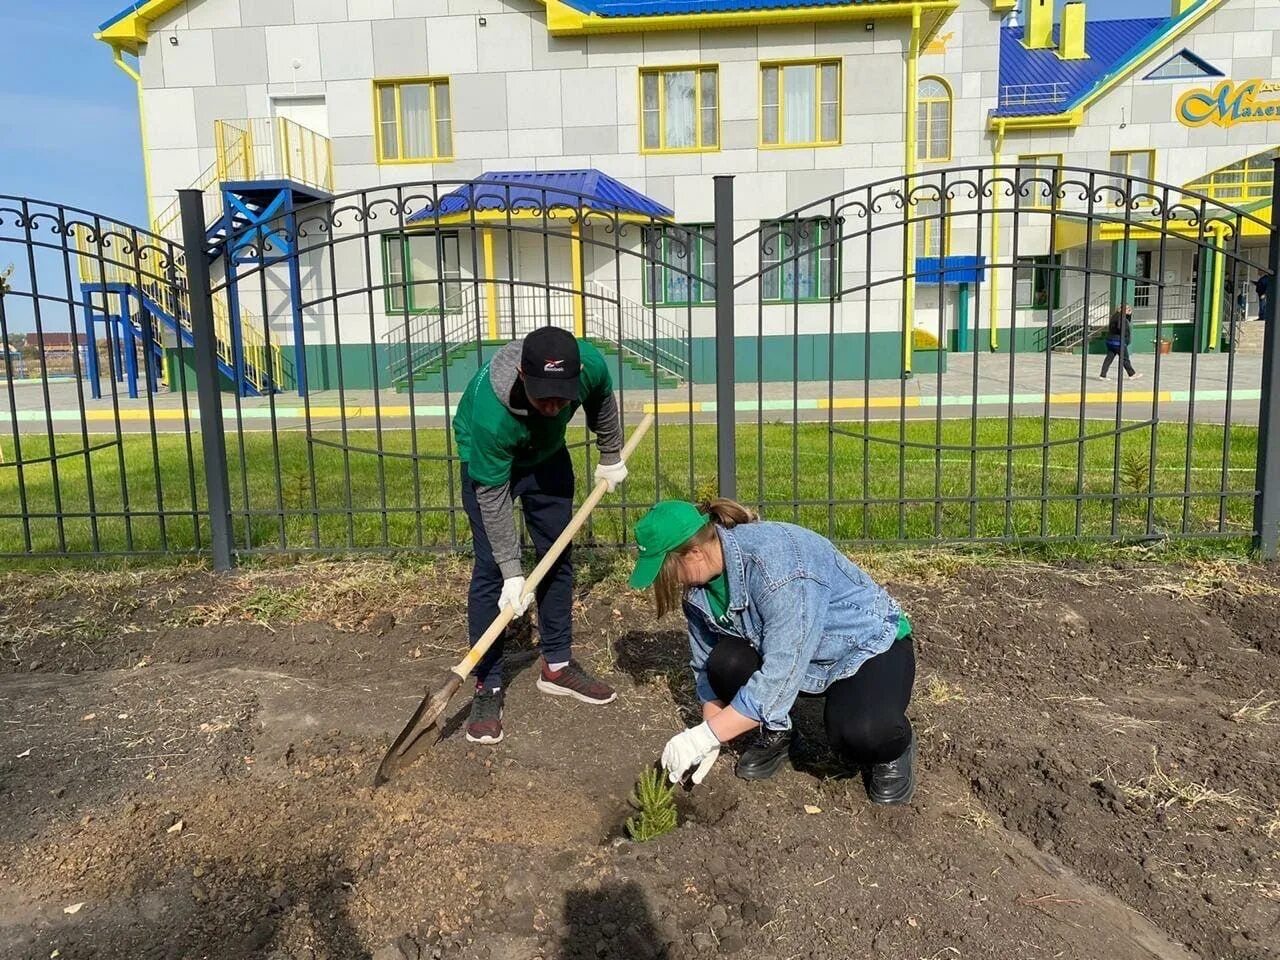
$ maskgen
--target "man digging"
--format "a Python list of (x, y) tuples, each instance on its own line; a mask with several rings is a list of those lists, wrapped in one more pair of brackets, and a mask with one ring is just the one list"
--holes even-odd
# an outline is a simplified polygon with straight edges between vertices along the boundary
[[(594, 476), (612, 492), (628, 475), (620, 457), (624, 439), (607, 363), (597, 349), (564, 329), (547, 326), (501, 348), (471, 380), (463, 393), (453, 425), (460, 458), (462, 498), (474, 541), (475, 558), (468, 598), (469, 641), (474, 646), (499, 610), (512, 609), (516, 617), (524, 614), (533, 598), (527, 597), (512, 503), (518, 498), (539, 559), (569, 524), (573, 512), (574, 470), (565, 442), (567, 425), (580, 406), (585, 409), (588, 427), (596, 434), (601, 459)], [(571, 655), (571, 620), (573, 596), (572, 548), (567, 548), (536, 589), (542, 658), (536, 686), (544, 694), (573, 697), (587, 704), (606, 704), (617, 698), (615, 690), (587, 674)], [(475, 692), (465, 735), (469, 741), (494, 745), (503, 739), (502, 637), (477, 664)]]

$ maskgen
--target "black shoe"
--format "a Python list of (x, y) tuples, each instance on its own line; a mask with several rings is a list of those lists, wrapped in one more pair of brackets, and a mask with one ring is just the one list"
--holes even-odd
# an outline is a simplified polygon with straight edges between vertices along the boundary
[(739, 778), (749, 780), (764, 780), (773, 777), (787, 759), (795, 737), (793, 730), (771, 730), (761, 727), (756, 733), (751, 743), (741, 756), (734, 771)]
[(503, 713), (503, 691), (477, 687), (472, 703), (470, 713), (465, 732), (466, 739), (470, 742), (484, 744), (497, 744), (503, 739), (502, 719)]
[(869, 797), (873, 803), (888, 805), (899, 805), (908, 803), (912, 799), (916, 785), (915, 769), (916, 741), (913, 733), (909, 746), (903, 754), (890, 762), (871, 764), (868, 770), (866, 784)]

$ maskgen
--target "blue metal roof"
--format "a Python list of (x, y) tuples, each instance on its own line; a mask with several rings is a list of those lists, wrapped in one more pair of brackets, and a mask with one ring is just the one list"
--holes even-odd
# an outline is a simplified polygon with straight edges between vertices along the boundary
[(1000, 48), (1000, 98), (993, 115), (1007, 117), (1061, 113), (1069, 109), (1154, 40), (1174, 21), (1168, 18), (1089, 21), (1085, 39), (1088, 59), (1071, 61), (1060, 59), (1057, 50), (1059, 27), (1055, 27), (1053, 48), (1030, 50), (1023, 45), (1023, 27), (1002, 27)]
[(114, 15), (100, 24), (97, 30), (102, 31), (140, 9), (146, 5), (149, 0), (136, 0)]
[(613, 214), (635, 214), (663, 218), (673, 217), (673, 211), (597, 169), (578, 169), (551, 171), (503, 171), (486, 173), (440, 198), (438, 214), (427, 208), (409, 217), (408, 222), (419, 222), (471, 212), (496, 211), (535, 211), (551, 207), (593, 210)]
[(583, 13), (607, 17), (628, 17), (730, 12), (837, 6), (872, 5), (879, 3), (893, 2), (893, 0), (566, 0), (567, 4)]

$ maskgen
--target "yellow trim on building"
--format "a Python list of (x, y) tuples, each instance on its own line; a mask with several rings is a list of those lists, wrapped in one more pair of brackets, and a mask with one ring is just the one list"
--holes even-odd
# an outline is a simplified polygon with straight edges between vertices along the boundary
[[(913, 13), (907, 60), (905, 125), (906, 129), (905, 172), (908, 184), (916, 169), (918, 146), (917, 122), (919, 86), (919, 57), (924, 44), (921, 35), (921, 11), (917, 8)], [(914, 326), (916, 282), (912, 275), (905, 283), (904, 297), (903, 350), (903, 366), (904, 376), (909, 376), (913, 369)], [(905, 250), (913, 257), (916, 251), (915, 225), (909, 218), (906, 227)], [(913, 268), (908, 273), (914, 274)]]
[(140, 74), (124, 61), (122, 46), (113, 46), (113, 63), (132, 80), (135, 86), (140, 133), (145, 197), (148, 224), (152, 226), (155, 222), (154, 200), (152, 193), (152, 175), (150, 153), (148, 143), (144, 97), (144, 90)]
[[(448, 77), (440, 75), (402, 77), (377, 77), (372, 82), (373, 119), (375, 131), (375, 161), (381, 165), (399, 165), (449, 162), (454, 159), (453, 109)], [(431, 150), (438, 151), (439, 147), (437, 123), (436, 89), (442, 85), (446, 89), (450, 107), (448, 120), (450, 149), (447, 153), (434, 152), (428, 156), (404, 157), (403, 113), (401, 101), (401, 88), (405, 85), (424, 84), (428, 86), (428, 122)], [(394, 89), (394, 100), (397, 156), (392, 159), (385, 156), (383, 136), (383, 123), (379, 93), (384, 88)]]
[(486, 307), (488, 334), (491, 340), (499, 339), (498, 285), (496, 274), (496, 262), (493, 229), (483, 229), (482, 236), (485, 276), (489, 279), (486, 290)]
[(585, 301), (584, 274), (582, 258), (583, 250), (581, 235), (581, 222), (575, 221), (570, 228), (570, 242), (573, 300), (574, 326), (575, 336), (581, 338), (586, 336), (585, 323)]
[[(922, 107), (926, 110), (923, 118), (926, 122), (926, 143), (932, 145), (932, 132), (933, 112), (930, 108), (931, 105), (945, 103), (947, 111), (947, 122), (946, 153), (942, 156), (921, 156), (920, 160), (931, 163), (940, 162), (950, 162), (954, 157), (954, 87), (944, 78), (937, 75), (929, 75), (918, 79), (918, 85), (923, 85), (926, 81), (933, 80), (941, 84), (946, 90), (946, 97), (918, 97), (916, 109), (917, 115)], [(917, 122), (922, 118), (917, 116)]]
[(1085, 111), (1097, 101), (1155, 59), (1168, 51), (1169, 47), (1224, 4), (1227, 0), (1195, 0), (1200, 6), (1187, 8), (1174, 28), (1163, 34), (1157, 44), (1150, 46), (1121, 70), (1108, 77), (1106, 81), (1072, 109), (1058, 113), (1023, 117), (992, 117), (988, 128), (994, 132), (999, 124), (1006, 129), (1022, 130), (1074, 129), (1082, 124)]
[(959, 0), (919, 0), (915, 2), (856, 3), (836, 6), (622, 17), (605, 17), (581, 12), (562, 0), (542, 0), (545, 6), (548, 32), (556, 36), (748, 27), (787, 24), (818, 24), (841, 21), (909, 18), (916, 12), (933, 14), (923, 37), (926, 44), (959, 4)]
[[(774, 59), (759, 62), (757, 71), (758, 89), (757, 105), (758, 109), (758, 135), (757, 148), (763, 150), (779, 150), (841, 146), (843, 142), (843, 86), (844, 66), (843, 57), (808, 58)], [(796, 143), (783, 140), (785, 127), (784, 96), (784, 72), (787, 67), (802, 66), (815, 66), (815, 132), (821, 138), (822, 110), (822, 66), (836, 66), (836, 130), (834, 139)], [(778, 143), (767, 143), (764, 138), (764, 74), (767, 69), (776, 69), (778, 73), (778, 87), (777, 123)]]
[[(638, 131), (639, 153), (649, 155), (703, 153), (717, 152), (721, 149), (722, 131), (720, 100), (721, 89), (718, 63), (691, 63), (685, 64), (643, 67), (638, 70)], [(647, 147), (645, 143), (645, 113), (644, 82), (647, 75), (658, 77), (659, 114), (659, 142), (665, 139), (666, 102), (665, 85), (661, 81), (664, 73), (691, 72), (695, 74), (695, 85), (694, 132), (697, 145), (690, 147)], [(709, 146), (702, 144), (702, 98), (701, 75), (705, 70), (716, 74), (715, 143)]]

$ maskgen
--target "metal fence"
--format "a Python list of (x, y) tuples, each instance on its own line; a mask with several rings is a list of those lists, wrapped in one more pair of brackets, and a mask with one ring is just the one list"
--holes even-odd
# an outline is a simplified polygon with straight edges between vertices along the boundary
[[(181, 244), (88, 212), (23, 198), (0, 197), (0, 355), (0, 556), (210, 553), (218, 567), (255, 553), (452, 550), (468, 545), (452, 419), (465, 387), (503, 343), (546, 321), (573, 329), (605, 356), (627, 429), (649, 410), (658, 424), (636, 454), (627, 486), (597, 509), (583, 538), (590, 544), (626, 545), (634, 519), (658, 498), (732, 495), (774, 518), (803, 523), (844, 544), (1241, 538), (1273, 557), (1280, 523), (1274, 322), (1253, 322), (1252, 282), (1280, 268), (1280, 243), (1273, 223), (1188, 190), (1104, 171), (990, 166), (932, 171), (865, 185), (762, 220), (758, 198), (734, 201), (732, 177), (714, 178), (714, 224), (679, 225), (605, 197), (506, 182), (462, 182), (383, 185), (297, 205), (276, 219), (228, 230), (194, 190), (180, 194)], [(593, 439), (579, 416), (569, 435), (581, 495), (595, 466)], [(1118, 331), (1121, 347), (1104, 384), (1097, 379)], [(1133, 306), (1132, 343), (1112, 317)], [(67, 344), (67, 370), (47, 362), (59, 342)], [(1127, 360), (1144, 379), (1116, 376)]]

